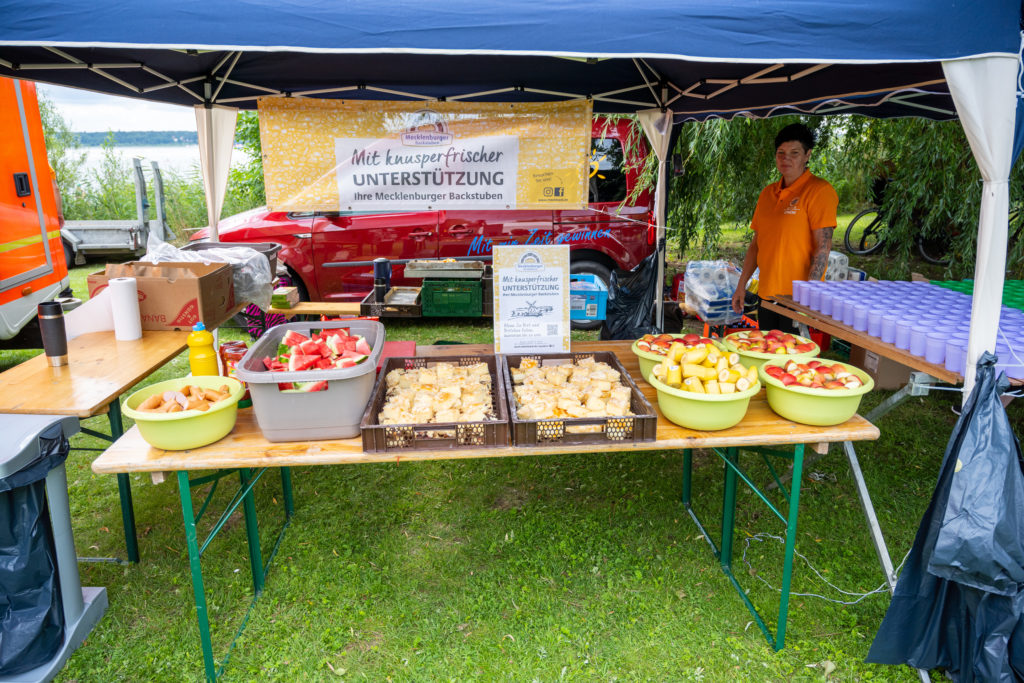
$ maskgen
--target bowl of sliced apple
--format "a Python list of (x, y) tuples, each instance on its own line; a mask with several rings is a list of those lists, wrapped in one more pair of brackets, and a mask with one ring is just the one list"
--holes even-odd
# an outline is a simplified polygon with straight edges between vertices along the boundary
[(685, 351), (689, 351), (697, 347), (716, 347), (720, 353), (724, 348), (714, 340), (692, 333), (678, 334), (646, 334), (634, 342), (631, 348), (637, 357), (641, 373), (644, 380), (648, 380), (654, 367), (659, 364), (667, 357), (673, 359), (677, 364)]
[(827, 426), (839, 424), (848, 420), (856, 414), (862, 397), (874, 388), (874, 381), (866, 372), (849, 364), (815, 359), (799, 360), (791, 358), (780, 358), (765, 361), (759, 370), (759, 377), (766, 390), (766, 398), (773, 411), (785, 418), (798, 423), (816, 426)]
[(725, 336), (723, 342), (727, 350), (739, 353), (745, 364), (753, 364), (759, 367), (767, 360), (783, 358), (798, 360), (816, 357), (820, 351), (818, 345), (810, 339), (777, 330), (742, 330)]

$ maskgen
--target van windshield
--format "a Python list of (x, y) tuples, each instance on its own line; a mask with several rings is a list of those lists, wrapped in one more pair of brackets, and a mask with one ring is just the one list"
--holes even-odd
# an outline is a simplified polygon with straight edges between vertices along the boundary
[(627, 189), (626, 175), (623, 170), (623, 149), (618, 139), (593, 139), (589, 184), (589, 202), (621, 202), (627, 198)]

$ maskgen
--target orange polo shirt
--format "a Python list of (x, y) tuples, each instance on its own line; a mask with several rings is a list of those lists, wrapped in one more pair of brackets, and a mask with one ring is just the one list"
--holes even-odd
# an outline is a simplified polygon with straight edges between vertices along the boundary
[(751, 226), (756, 234), (758, 250), (757, 264), (759, 268), (758, 294), (763, 298), (792, 294), (792, 281), (807, 279), (814, 247), (813, 230), (837, 226), (838, 194), (828, 182), (806, 171), (790, 186), (783, 188), (781, 179), (763, 189), (757, 202)]

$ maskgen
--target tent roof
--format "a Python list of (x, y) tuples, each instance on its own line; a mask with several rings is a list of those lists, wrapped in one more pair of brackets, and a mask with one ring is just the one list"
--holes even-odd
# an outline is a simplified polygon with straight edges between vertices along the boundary
[(879, 116), (911, 115), (950, 119), (955, 115), (940, 61), (992, 54), (1017, 54), (1020, 7), (1017, 0), (876, 0), (793, 0), (771, 3), (760, 0), (651, 0), (638, 7), (620, 0), (507, 0), (499, 4), (467, 0), (449, 0), (442, 9), (429, 9), (408, 0), (351, 0), (342, 4), (307, 0), (183, 0), (173, 3), (129, 2), (74, 5), (58, 0), (36, 0), (30, 3), (7, 3), (0, 29), (0, 74), (150, 100), (189, 105), (210, 101), (254, 109), (256, 96), (280, 94), (356, 99), (438, 98), (516, 102), (593, 96), (596, 112), (626, 112), (667, 105), (680, 120), (746, 114), (859, 112)]

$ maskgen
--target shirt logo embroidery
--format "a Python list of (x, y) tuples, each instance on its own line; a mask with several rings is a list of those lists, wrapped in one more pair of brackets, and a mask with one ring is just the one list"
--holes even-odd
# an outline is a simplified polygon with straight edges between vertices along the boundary
[(787, 215), (792, 215), (797, 214), (799, 209), (798, 204), (800, 199), (801, 198), (797, 197), (793, 199), (785, 209), (783, 213)]

